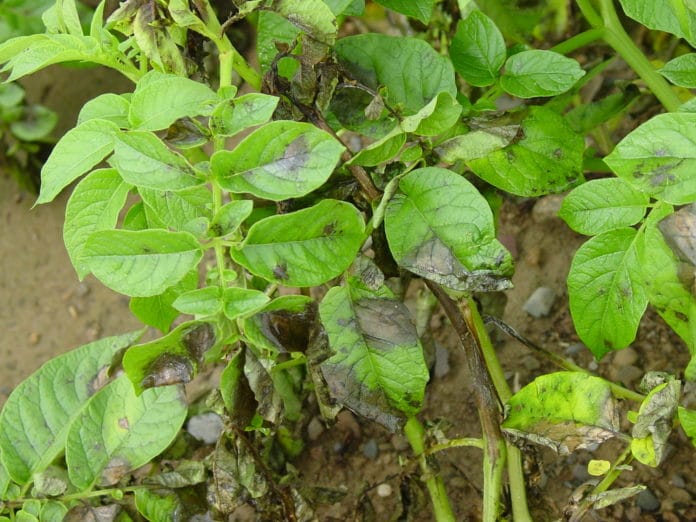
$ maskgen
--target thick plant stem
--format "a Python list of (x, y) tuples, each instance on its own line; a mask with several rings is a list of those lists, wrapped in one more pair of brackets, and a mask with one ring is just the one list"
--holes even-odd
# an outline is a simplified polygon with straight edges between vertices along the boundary
[[(498, 396), (502, 402), (506, 402), (512, 395), (509, 387), (482, 318), (479, 312), (477, 303), (471, 298), (466, 301), (462, 311), (466, 322), (480, 348)], [(526, 495), (526, 489), (522, 463), (522, 455), (519, 449), (511, 443), (506, 442), (507, 456), (507, 463), (513, 519), (517, 522), (531, 522), (532, 518), (529, 512)]]
[(433, 511), (436, 522), (454, 522), (455, 518), (445, 488), (442, 478), (432, 470), (428, 464), (427, 457), (425, 450), (425, 431), (421, 423), (414, 417), (410, 417), (404, 427), (404, 432), (414, 453), (418, 459), (419, 463), (433, 506)]

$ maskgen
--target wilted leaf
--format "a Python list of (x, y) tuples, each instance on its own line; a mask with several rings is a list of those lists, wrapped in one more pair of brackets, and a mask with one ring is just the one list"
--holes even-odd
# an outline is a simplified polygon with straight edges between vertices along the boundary
[(588, 500), (592, 502), (592, 507), (597, 510), (602, 509), (623, 501), (636, 495), (647, 488), (643, 485), (638, 485), (636, 486), (621, 488), (616, 488), (600, 493), (589, 495)]
[(199, 484), (205, 482), (207, 478), (207, 471), (204, 463), (200, 461), (190, 460), (186, 460), (178, 462), (173, 470), (162, 472), (153, 476), (148, 477), (143, 481), (148, 484), (155, 484), (174, 489)]
[(615, 402), (608, 382), (600, 378), (577, 372), (557, 372), (540, 376), (517, 393), (506, 403), (506, 417), (502, 425), (503, 431), (547, 446), (562, 454), (593, 446), (617, 435), (619, 428), (619, 421)]
[(81, 504), (69, 510), (65, 517), (63, 522), (115, 522), (118, 516), (121, 512), (121, 506), (117, 504), (112, 504), (104, 506), (93, 507), (88, 505)]
[(685, 207), (674, 213), (669, 215), (659, 222), (658, 227), (662, 233), (665, 240), (677, 257), (683, 262), (688, 263), (696, 269), (696, 202), (690, 205)]
[(659, 466), (665, 453), (668, 438), (671, 432), (678, 405), (681, 388), (681, 384), (679, 380), (672, 378), (666, 382), (654, 388), (643, 401), (638, 412), (638, 416), (632, 431), (631, 451), (634, 457), (644, 464), (654, 467)]

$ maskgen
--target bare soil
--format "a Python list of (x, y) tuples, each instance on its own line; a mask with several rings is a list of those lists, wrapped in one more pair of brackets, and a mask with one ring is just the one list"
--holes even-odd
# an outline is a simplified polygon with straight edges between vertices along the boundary
[[(10, 178), (0, 174), (0, 404), (13, 388), (46, 360), (94, 339), (135, 329), (140, 325), (128, 311), (128, 299), (112, 292), (90, 277), (79, 283), (63, 245), (61, 227), (68, 189), (53, 204), (32, 208), (34, 196), (21, 192)], [(553, 211), (559, 200), (555, 195), (539, 201), (516, 200), (506, 202), (502, 210), (500, 238), (516, 256), (515, 288), (506, 293), (508, 303), (488, 303), (486, 312), (498, 316), (530, 340), (629, 387), (635, 387), (645, 371), (666, 370), (678, 375), (688, 360), (687, 349), (654, 312), (648, 311), (632, 349), (611, 354), (597, 364), (575, 335), (568, 309), (565, 281), (572, 257), (583, 238), (569, 230)], [(404, 438), (342, 412), (337, 425), (327, 428), (315, 421), (307, 434), (307, 448), (295, 463), (299, 478), (305, 486), (323, 486), (343, 491), (344, 499), (318, 509), (319, 521), (353, 520), (360, 514), (362, 520), (393, 520), (407, 506), (414, 520), (432, 520), (427, 496), (410, 487), (406, 476), (417, 469)], [(637, 502), (635, 498), (586, 516), (586, 520), (629, 521), (696, 521), (696, 490), (694, 449), (680, 431), (674, 431), (667, 461), (657, 470), (635, 463), (632, 471), (624, 473), (618, 485), (646, 484), (654, 497)], [(434, 431), (449, 439), (480, 435), (478, 419), (471, 399), (470, 378), (458, 340), (442, 314), (436, 313), (431, 322), (439, 355), (438, 375), (431, 379), (422, 418)], [(527, 453), (532, 508), (536, 521), (558, 520), (573, 491), (589, 479), (585, 466), (591, 458), (613, 459), (623, 450), (618, 443), (606, 443), (595, 452), (580, 452), (563, 458), (537, 446)], [(30, 82), (30, 97), (60, 111), (63, 130), (73, 125), (80, 104), (100, 91), (129, 89), (128, 83), (101, 69), (65, 70), (52, 68)], [(480, 520), (481, 451), (463, 447), (438, 453), (438, 462), (459, 521)], [(554, 368), (515, 340), (495, 332), (498, 353), (511, 384), (516, 389)], [(553, 289), (557, 297), (548, 317), (534, 319), (522, 309), (524, 302), (539, 285)], [(253, 520), (253, 511), (242, 511), (233, 520)], [(84, 94), (75, 95), (75, 80), (86, 87)], [(695, 406), (696, 389), (687, 386), (686, 392)], [(369, 504), (375, 510), (369, 519)]]

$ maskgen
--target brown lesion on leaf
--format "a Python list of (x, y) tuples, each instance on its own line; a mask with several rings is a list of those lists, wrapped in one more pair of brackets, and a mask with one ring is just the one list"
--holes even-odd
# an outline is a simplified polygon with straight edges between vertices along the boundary
[(195, 326), (186, 332), (181, 338), (181, 342), (188, 352), (197, 362), (202, 363), (204, 354), (213, 347), (216, 341), (216, 335), (214, 327), (211, 323), (204, 323)]
[(162, 353), (148, 365), (145, 372), (145, 376), (141, 381), (140, 385), (143, 389), (161, 386), (186, 383), (191, 381), (194, 375), (194, 368), (193, 364), (189, 358), (184, 356), (170, 353)]
[(287, 264), (283, 262), (279, 262), (273, 269), (272, 272), (274, 277), (282, 282), (290, 278), (287, 271)]

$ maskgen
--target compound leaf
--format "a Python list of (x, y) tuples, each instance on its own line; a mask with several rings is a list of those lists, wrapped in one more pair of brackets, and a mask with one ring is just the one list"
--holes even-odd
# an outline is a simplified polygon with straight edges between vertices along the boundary
[(289, 121), (278, 121), (267, 124), (244, 139), (233, 151), (220, 151), (214, 154), (211, 160), (211, 169), (222, 187), (233, 192), (247, 192), (259, 197), (276, 201), (302, 196), (316, 189), (326, 181), (336, 166), (344, 148), (339, 142), (325, 132), (309, 124)]
[(486, 156), (468, 161), (468, 165), (476, 174), (487, 182), (501, 189), (516, 195), (530, 197), (567, 190), (572, 185), (582, 180), (582, 166), (584, 147), (584, 138), (573, 131), (561, 115), (548, 108), (542, 107), (532, 107), (529, 114), (521, 123), (522, 140), (513, 140), (510, 145), (492, 152)]
[(118, 219), (119, 214), (125, 203), (130, 186), (122, 180), (115, 169), (101, 169), (92, 172), (81, 181), (75, 188), (67, 204), (63, 232), (64, 242), (72, 263), (80, 279), (89, 273), (88, 267), (82, 259), (82, 254), (86, 240), (94, 231), (113, 229)]
[(83, 251), (83, 259), (90, 271), (109, 288), (129, 296), (145, 297), (159, 294), (177, 283), (198, 264), (203, 255), (198, 242), (191, 234), (183, 232), (171, 232), (159, 229), (138, 231), (120, 230), (104, 230), (93, 233), (88, 239)]
[(505, 42), (502, 34), (493, 21), (479, 10), (475, 10), (465, 19), (460, 21), (457, 26), (457, 30), (450, 47), (450, 55), (455, 69), (469, 84), (482, 87), (492, 85), (499, 75), (499, 71), (506, 59), (506, 51)]
[(229, 137), (249, 127), (263, 124), (270, 120), (275, 110), (279, 100), (277, 97), (259, 93), (252, 93), (221, 102), (212, 113), (210, 120), (210, 129), (215, 135)]
[(154, 133), (141, 131), (120, 132), (116, 137), (113, 156), (109, 160), (109, 164), (118, 170), (124, 181), (138, 187), (142, 187), (160, 190), (178, 190), (201, 184), (202, 180), (197, 178), (194, 170), (184, 157), (170, 149)]
[(112, 152), (114, 145), (114, 136), (118, 130), (117, 125), (107, 120), (94, 119), (86, 121), (68, 131), (54, 147), (41, 172), (41, 189), (36, 204), (51, 202), (63, 188), (99, 163)]
[(362, 297), (354, 300), (348, 287), (334, 287), (326, 294), (319, 307), (322, 324), (326, 330), (333, 355), (320, 366), (333, 396), (346, 406), (365, 417), (378, 422), (393, 431), (397, 431), (404, 419), (403, 414), (412, 415), (420, 411), (428, 374), (418, 336), (406, 306), (398, 300), (375, 297)]
[(269, 217), (257, 222), (250, 228), (246, 238), (239, 248), (230, 251), (233, 259), (254, 274), (272, 282), (292, 287), (305, 287), (319, 285), (341, 274), (351, 263), (364, 239), (364, 221), (354, 206), (344, 202), (327, 199), (311, 207), (291, 213)]
[(521, 52), (510, 56), (505, 63), (505, 68), (500, 80), (501, 87), (509, 94), (522, 98), (530, 98), (546, 96), (554, 96), (567, 91), (585, 74), (577, 61), (552, 51), (535, 49)]
[(511, 397), (505, 406), (506, 417), (502, 425), (503, 431), (546, 445), (563, 454), (588, 447), (613, 437), (619, 432), (619, 419), (616, 403), (612, 395), (609, 383), (603, 379), (579, 372), (557, 372), (540, 376)]
[(396, 37), (374, 33), (344, 37), (336, 43), (335, 49), (339, 62), (351, 73), (354, 78), (376, 91), (381, 86), (386, 87), (386, 102), (396, 108), (401, 107), (406, 114), (414, 114), (420, 110), (441, 92), (447, 92), (454, 98), (457, 94), (453, 68), (448, 58), (439, 54), (425, 41), (407, 37)]
[(647, 292), (641, 281), (640, 266), (636, 249), (636, 240), (638, 233), (634, 228), (620, 228), (605, 232), (592, 238), (580, 247), (573, 259), (567, 281), (568, 286), (570, 310), (578, 335), (598, 359), (609, 351), (622, 349), (631, 343), (635, 338), (639, 322), (646, 308), (648, 300)]
[(68, 434), (66, 446), (66, 461), (71, 482), (84, 491), (94, 485), (109, 486), (116, 484), (128, 473), (153, 459), (171, 443), (185, 420), (188, 409), (181, 387), (173, 386), (149, 389), (137, 397), (127, 376), (122, 375), (97, 393), (91, 398), (73, 423)]
[(559, 214), (573, 230), (586, 235), (594, 235), (614, 229), (630, 226), (639, 222), (645, 215), (649, 200), (648, 196), (634, 188), (621, 178), (604, 178), (589, 181), (573, 189), (564, 199)]
[(213, 104), (217, 100), (217, 96), (206, 84), (173, 74), (166, 74), (156, 71), (150, 71), (140, 79), (132, 96), (130, 104), (129, 118), (131, 126), (138, 129), (155, 131), (167, 128), (179, 118), (196, 116), (209, 112)]
[(138, 331), (93, 342), (50, 360), (17, 387), (9, 397), (0, 414), (0, 456), (4, 467), (14, 481), (21, 485), (28, 484), (34, 473), (44, 471), (63, 450), (68, 431), (87, 401), (105, 382), (105, 374), (115, 353), (136, 341), (144, 332)]
[(398, 193), (392, 198), (387, 206), (385, 217), (385, 229), (389, 246), (396, 261), (405, 268), (417, 274), (453, 289), (465, 291), (484, 291), (499, 290), (510, 287), (509, 277), (512, 273), (512, 259), (509, 253), (496, 239), (492, 212), (486, 201), (473, 185), (462, 177), (448, 170), (436, 167), (428, 167), (413, 171), (400, 180)]
[(633, 185), (637, 189), (669, 204), (685, 204), (696, 200), (696, 178), (693, 174), (696, 163), (696, 113), (668, 113), (655, 116), (628, 134), (604, 160), (617, 175)]

